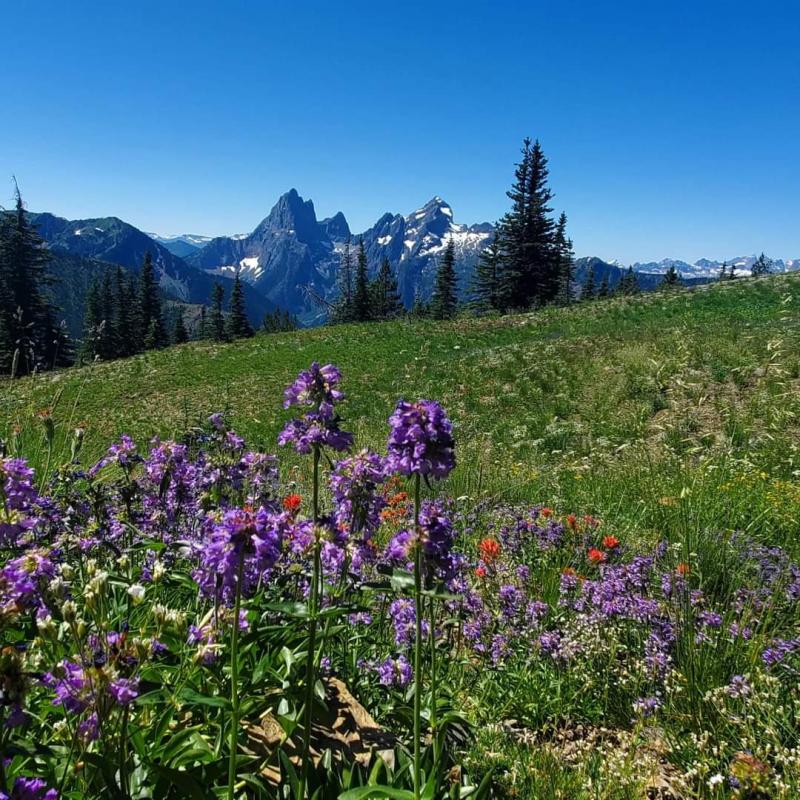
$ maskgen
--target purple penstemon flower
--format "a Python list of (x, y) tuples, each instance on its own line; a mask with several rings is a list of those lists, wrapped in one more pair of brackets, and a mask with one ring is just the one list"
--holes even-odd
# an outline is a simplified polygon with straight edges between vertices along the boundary
[(387, 463), (390, 470), (405, 475), (416, 474), (437, 479), (445, 478), (455, 466), (454, 442), (451, 423), (440, 405), (434, 401), (423, 400), (413, 403), (400, 400), (389, 420), (390, 429)]
[(38, 778), (16, 777), (10, 796), (0, 789), (0, 800), (58, 800), (59, 795), (57, 790), (49, 788), (43, 780)]
[(301, 372), (293, 383), (285, 391), (284, 407), (299, 406), (308, 406), (315, 410), (304, 413), (301, 417), (289, 421), (279, 436), (278, 441), (281, 446), (292, 445), (298, 453), (307, 454), (315, 447), (327, 447), (336, 451), (346, 451), (352, 446), (353, 435), (340, 429), (338, 416), (335, 411), (335, 404), (343, 400), (345, 396), (343, 392), (335, 388), (341, 377), (338, 369), (330, 364), (320, 367), (317, 362), (313, 362), (309, 370)]
[(387, 686), (404, 687), (410, 683), (413, 676), (413, 672), (411, 664), (405, 656), (402, 654), (396, 658), (389, 657), (377, 665), (376, 670), (378, 674), (380, 685)]
[(257, 511), (235, 508), (226, 512), (219, 523), (214, 526), (208, 539), (201, 544), (199, 549), (200, 565), (192, 574), (204, 594), (230, 604), (234, 601), (240, 569), (242, 578), (241, 590), (245, 595), (256, 586), (266, 571), (274, 566), (281, 554), (285, 515), (272, 514), (263, 507)]

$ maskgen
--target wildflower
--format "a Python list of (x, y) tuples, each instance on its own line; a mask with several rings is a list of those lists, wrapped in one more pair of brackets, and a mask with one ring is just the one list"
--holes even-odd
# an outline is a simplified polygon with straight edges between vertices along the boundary
[(645, 718), (653, 716), (663, 705), (662, 701), (657, 697), (652, 696), (637, 699), (633, 704), (634, 711), (639, 715)]
[(395, 659), (390, 657), (377, 666), (377, 670), (380, 684), (384, 686), (390, 686), (403, 687), (409, 684), (412, 678), (413, 674), (412, 666), (408, 660), (403, 654)]
[(747, 696), (752, 692), (751, 687), (746, 677), (742, 675), (734, 675), (726, 688), (726, 692), (730, 697), (739, 699)]
[(382, 511), (386, 502), (382, 494), (377, 491), (386, 474), (384, 458), (366, 448), (353, 456), (339, 461), (332, 472), (330, 482), (335, 505), (334, 519), (339, 529), (347, 533), (361, 533), (363, 538), (368, 538), (380, 525)]
[(388, 442), (388, 454), (387, 463), (389, 470), (406, 475), (417, 474), (438, 479), (446, 477), (455, 466), (454, 443), (451, 424), (440, 405), (433, 401), (423, 400), (413, 403), (400, 400), (389, 420), (391, 430)]
[(241, 592), (246, 593), (258, 583), (264, 573), (274, 565), (280, 555), (283, 535), (286, 520), (280, 515), (273, 515), (263, 508), (256, 512), (251, 510), (234, 508), (226, 512), (220, 523), (216, 524), (207, 540), (200, 547), (200, 565), (192, 575), (206, 596), (216, 597), (226, 602), (232, 602), (236, 591), (239, 572), (242, 578)]
[(613, 550), (620, 546), (620, 540), (616, 537), (612, 535), (608, 535), (603, 538), (602, 543), (604, 547), (608, 550)]
[(298, 494), (294, 493), (286, 496), (283, 500), (282, 505), (285, 510), (293, 513), (297, 511), (302, 503), (302, 497)]
[(133, 584), (128, 588), (127, 593), (132, 599), (134, 605), (138, 605), (143, 601), (145, 594), (145, 587), (140, 584)]
[(680, 576), (685, 577), (690, 574), (690, 567), (688, 563), (682, 562), (677, 565), (676, 569), (676, 573)]
[(709, 788), (713, 789), (716, 786), (722, 785), (725, 780), (723, 775), (719, 773), (716, 773), (709, 778), (708, 783)]
[(475, 574), (478, 578), (482, 578), (486, 577), (487, 572), (485, 568), (481, 565), (482, 566), (479, 566), (474, 570)]
[(486, 564), (491, 564), (499, 557), (501, 550), (501, 545), (496, 539), (490, 538), (486, 538), (479, 543), (479, 550), (481, 558)]
[(577, 526), (577, 519), (576, 514), (572, 513), (567, 516), (566, 520), (568, 525), (571, 529), (575, 530)]
[(594, 548), (590, 548), (588, 551), (587, 556), (589, 560), (592, 564), (599, 564), (605, 562), (607, 559), (607, 554), (601, 550)]
[(55, 789), (49, 789), (44, 781), (38, 778), (17, 777), (15, 781), (10, 796), (0, 789), (0, 800), (58, 800), (59, 794)]
[(553, 515), (553, 510), (548, 507), (544, 507), (539, 510), (539, 515), (547, 519)]

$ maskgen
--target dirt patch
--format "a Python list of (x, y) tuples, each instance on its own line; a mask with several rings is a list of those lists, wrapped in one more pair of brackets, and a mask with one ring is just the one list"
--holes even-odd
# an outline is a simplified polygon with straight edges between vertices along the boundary
[[(394, 750), (398, 743), (395, 736), (381, 728), (368, 712), (349, 691), (344, 683), (335, 677), (324, 680), (326, 695), (326, 708), (316, 713), (311, 732), (311, 759), (316, 767), (327, 752), (333, 759), (346, 763), (357, 763), (367, 768), (375, 758), (381, 758), (390, 767), (394, 767)], [(267, 713), (260, 719), (258, 724), (249, 723), (245, 725), (250, 752), (265, 756), (268, 761), (261, 774), (274, 786), (280, 785), (280, 751), (284, 752), (296, 767), (301, 766), (302, 732), (299, 728), (291, 737), (287, 737), (283, 728), (273, 714)]]

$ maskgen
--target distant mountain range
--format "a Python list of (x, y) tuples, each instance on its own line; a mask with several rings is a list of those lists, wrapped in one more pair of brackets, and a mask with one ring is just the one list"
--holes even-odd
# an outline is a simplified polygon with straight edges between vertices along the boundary
[[(158, 275), (160, 286), (166, 297), (187, 303), (208, 303), (215, 280), (221, 280), (229, 296), (233, 281), (228, 277), (216, 277), (190, 265), (139, 229), (115, 217), (79, 220), (68, 220), (49, 213), (30, 213), (30, 219), (55, 256), (54, 272), (60, 280), (54, 291), (56, 301), (65, 308), (68, 323), (74, 336), (80, 333), (80, 320), (74, 319), (82, 312), (81, 293), (76, 290), (76, 283), (83, 284), (84, 280), (77, 281), (76, 270), (80, 268), (73, 259), (78, 258), (86, 271), (99, 275), (110, 265), (119, 265), (132, 272), (138, 273), (146, 252), (150, 252)], [(275, 306), (254, 287), (245, 286), (245, 300), (248, 314), (255, 323), (260, 322), (266, 312)], [(75, 295), (70, 302), (65, 302), (62, 298)]]
[[(358, 240), (363, 239), (371, 274), (377, 272), (383, 259), (388, 259), (397, 276), (401, 298), (407, 307), (412, 306), (416, 294), (429, 299), (438, 263), (450, 239), (455, 241), (459, 290), (465, 298), (480, 254), (495, 234), (492, 223), (467, 225), (455, 222), (452, 207), (437, 195), (408, 216), (386, 212), (367, 230), (354, 235), (343, 213), (319, 220), (312, 201), (302, 198), (294, 188), (280, 197), (267, 216), (250, 233), (214, 238), (196, 234), (162, 235), (142, 231), (115, 217), (71, 221), (47, 213), (31, 214), (31, 219), (57, 258), (54, 270), (60, 279), (55, 299), (62, 300), (71, 330), (80, 330), (81, 298), (89, 281), (86, 275), (100, 274), (115, 263), (137, 273), (146, 251), (150, 250), (166, 297), (188, 303), (208, 303), (215, 280), (222, 281), (228, 295), (237, 270), (246, 283), (246, 303), (252, 322), (258, 325), (265, 312), (277, 306), (296, 315), (306, 325), (324, 322), (330, 302), (336, 298), (338, 269), (348, 240), (355, 253)], [(631, 265), (643, 289), (655, 288), (671, 265), (676, 268), (686, 283), (703, 283), (717, 278), (724, 262), (702, 258), (693, 264), (669, 258), (656, 262), (637, 262)], [(629, 266), (588, 256), (576, 260), (576, 283), (582, 284), (591, 268), (597, 284), (606, 276), (613, 288)], [(739, 275), (749, 274), (756, 255), (728, 259)], [(773, 260), (774, 272), (800, 270), (800, 259)]]

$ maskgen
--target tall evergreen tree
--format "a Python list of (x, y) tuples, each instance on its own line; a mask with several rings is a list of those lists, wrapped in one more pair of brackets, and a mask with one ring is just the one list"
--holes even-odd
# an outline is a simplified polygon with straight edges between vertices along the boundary
[(623, 276), (617, 288), (617, 293), (623, 295), (632, 295), (638, 293), (639, 289), (637, 277), (631, 265)]
[(151, 349), (163, 347), (166, 343), (166, 334), (164, 328), (159, 290), (151, 255), (148, 250), (145, 255), (139, 277), (138, 308), (141, 327), (141, 331), (144, 335), (144, 349)]
[(451, 237), (448, 242), (437, 272), (430, 308), (431, 314), (435, 319), (448, 319), (454, 317), (458, 307), (457, 286), (457, 277), (455, 267), (455, 240)]
[(723, 262), (719, 273), (718, 280), (723, 281), (727, 280), (727, 263)]
[(254, 333), (247, 316), (244, 300), (244, 294), (239, 271), (237, 269), (231, 294), (230, 307), (227, 323), (227, 329), (228, 337), (232, 339), (252, 337)]
[(411, 316), (418, 318), (422, 318), (428, 316), (430, 309), (424, 298), (421, 286), (418, 284), (415, 288)]
[(611, 293), (608, 273), (606, 272), (603, 276), (600, 283), (597, 293), (597, 298), (601, 299), (609, 297)]
[(672, 263), (665, 274), (661, 283), (661, 287), (666, 288), (673, 288), (681, 284), (681, 276)]
[(480, 254), (474, 275), (471, 290), (474, 306), (481, 311), (504, 311), (501, 287), (501, 274), (503, 253), (497, 234), (491, 242)]
[(398, 290), (398, 284), (388, 258), (384, 258), (380, 268), (370, 287), (373, 314), (376, 319), (389, 319), (402, 315), (404, 308)]
[(772, 261), (765, 256), (763, 251), (751, 267), (751, 273), (753, 277), (756, 277), (768, 274), (772, 272)]
[(0, 215), (0, 372), (17, 376), (29, 373), (36, 369), (47, 369), (71, 363), (71, 345), (57, 319), (57, 310), (50, 300), (49, 291), (53, 281), (47, 269), (50, 258), (49, 251), (36, 231), (29, 223), (19, 190), (15, 189), (15, 212)]
[(367, 321), (372, 317), (371, 300), (369, 287), (368, 268), (368, 263), (362, 236), (359, 240), (352, 304), (352, 316), (355, 321)]
[(224, 294), (224, 288), (219, 282), (215, 283), (212, 291), (210, 321), (210, 335), (216, 341), (220, 342), (225, 340), (226, 327), (223, 310)]
[(581, 293), (581, 300), (593, 300), (595, 297), (595, 285), (594, 268), (590, 263), (587, 274)]
[(114, 282), (114, 324), (117, 341), (117, 356), (126, 357), (134, 354), (141, 349), (142, 343), (141, 321), (139, 315), (136, 300), (136, 286), (133, 276), (118, 266), (116, 272)]
[(183, 309), (179, 306), (177, 309), (173, 331), (172, 340), (173, 344), (181, 344), (186, 343), (189, 339), (189, 335), (185, 323)]
[(555, 230), (554, 243), (554, 256), (556, 260), (555, 267), (559, 282), (558, 299), (561, 304), (568, 305), (574, 300), (573, 286), (574, 278), (574, 255), (572, 242), (566, 235), (567, 216), (563, 211), (560, 216)]

